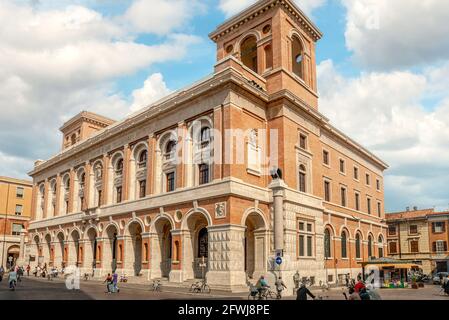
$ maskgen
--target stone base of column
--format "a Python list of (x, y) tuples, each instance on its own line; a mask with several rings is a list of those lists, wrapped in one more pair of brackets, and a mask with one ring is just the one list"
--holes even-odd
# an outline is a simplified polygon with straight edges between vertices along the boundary
[(169, 282), (180, 283), (181, 283), (185, 280), (184, 277), (184, 272), (181, 270), (171, 270), (169, 274)]
[(246, 282), (246, 276), (245, 272), (241, 271), (209, 271), (206, 275), (207, 281), (210, 286), (217, 287), (223, 290), (235, 292), (240, 292), (248, 290), (248, 286)]

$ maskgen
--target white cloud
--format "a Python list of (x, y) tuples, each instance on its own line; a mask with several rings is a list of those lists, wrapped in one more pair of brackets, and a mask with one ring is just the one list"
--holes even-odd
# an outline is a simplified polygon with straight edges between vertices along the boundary
[(199, 1), (195, 0), (136, 0), (129, 8), (124, 16), (127, 21), (138, 31), (164, 35), (185, 26), (194, 16), (196, 14), (205, 10), (205, 7)]
[[(245, 9), (256, 2), (258, 0), (220, 0), (219, 5), (220, 10), (224, 13), (226, 17), (230, 17), (235, 14), (236, 14)], [(300, 9), (304, 11), (307, 15), (311, 15), (314, 10), (319, 7), (323, 5), (327, 0), (295, 0), (294, 2), (298, 5)]]
[(449, 182), (449, 139), (449, 94), (437, 101), (431, 110), (423, 104), (429, 92), (438, 92), (439, 83), (434, 81), (436, 73), (441, 77), (449, 77), (449, 62), (440, 68), (430, 68), (421, 73), (405, 72), (374, 72), (364, 73), (357, 77), (346, 78), (340, 74), (331, 61), (327, 60), (321, 63), (318, 68), (320, 99), (320, 110), (331, 119), (332, 123), (389, 163), (391, 167), (387, 172), (386, 181), (387, 195), (387, 206), (399, 206), (394, 209), (402, 209), (407, 205), (431, 206), (436, 205), (442, 207), (447, 205), (447, 186)]
[(144, 83), (144, 86), (140, 89), (135, 90), (132, 94), (133, 98), (133, 102), (131, 106), (131, 111), (136, 111), (147, 106), (152, 103), (162, 98), (167, 95), (171, 92), (167, 87), (162, 75), (163, 74), (157, 73), (150, 75)]
[(449, 1), (430, 0), (342, 0), (347, 10), (346, 42), (348, 49), (353, 51), (355, 59), (364, 66), (371, 69), (386, 69), (390, 68), (414, 66), (421, 64), (431, 63), (438, 60), (449, 58), (449, 43), (446, 39), (449, 32), (449, 25), (447, 21), (449, 14)]
[[(82, 1), (77, 1), (78, 5), (65, 6), (36, 4), (34, 8), (23, 2), (2, 0), (0, 4), (0, 20), (2, 24), (0, 31), (0, 124), (0, 175), (16, 175), (21, 170), (22, 176), (32, 168), (34, 158), (47, 158), (58, 151), (61, 137), (58, 133), (59, 126), (69, 118), (82, 110), (90, 110), (118, 120), (129, 113), (133, 98), (122, 94), (116, 84), (116, 80), (146, 69), (154, 63), (180, 60), (184, 58), (189, 47), (199, 42), (198, 37), (185, 34), (168, 34), (149, 45), (138, 43), (133, 39), (138, 35), (135, 30), (123, 28), (121, 19), (106, 17), (94, 10), (80, 5)], [(150, 80), (141, 91), (140, 98), (137, 90), (135, 104), (144, 103), (151, 98), (150, 90), (157, 78), (153, 84)], [(21, 166), (13, 169), (14, 162)], [(161, 90), (162, 86), (155, 86), (156, 90)]]

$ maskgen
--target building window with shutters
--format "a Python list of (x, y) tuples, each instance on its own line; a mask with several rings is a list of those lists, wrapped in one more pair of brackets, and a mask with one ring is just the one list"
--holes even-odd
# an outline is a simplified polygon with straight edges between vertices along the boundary
[(12, 235), (16, 236), (20, 236), (22, 228), (23, 230), (24, 228), (24, 226), (20, 224), (13, 223), (12, 226)]
[(345, 169), (345, 161), (344, 159), (340, 159), (339, 162), (340, 173), (343, 174), (345, 174), (346, 170)]
[(354, 167), (354, 179), (358, 181), (359, 179), (359, 171), (358, 167)]
[(340, 194), (341, 192), (341, 206), (346, 207), (347, 205), (346, 189), (345, 187), (341, 187)]
[(355, 194), (355, 209), (356, 211), (360, 211), (360, 195), (357, 191)]
[(23, 212), (23, 206), (21, 205), (16, 205), (15, 211), (15, 215), (17, 216), (21, 216)]
[(414, 235), (418, 234), (418, 226), (416, 225), (410, 225), (409, 228), (409, 233), (410, 235)]
[(413, 253), (418, 253), (419, 251), (419, 241), (417, 240), (411, 240), (410, 243), (410, 252)]
[(445, 222), (433, 222), (432, 225), (432, 231), (434, 234), (443, 233), (444, 233), (446, 228), (445, 227)]
[(389, 242), (389, 253), (392, 254), (396, 254), (398, 252), (397, 249), (397, 242)]
[(167, 192), (171, 192), (175, 190), (175, 173), (173, 172), (171, 172), (166, 174), (166, 190)]
[(347, 236), (346, 231), (343, 231), (341, 235), (341, 258), (347, 258)]
[(327, 150), (323, 150), (323, 164), (327, 166), (331, 165), (330, 164), (330, 159), (329, 152)]
[(22, 187), (17, 187), (16, 192), (16, 197), (20, 199), (23, 199), (24, 195), (24, 188)]
[(361, 237), (359, 233), (357, 233), (356, 236), (355, 248), (356, 250), (356, 259), (361, 259)]
[(144, 198), (146, 194), (146, 180), (141, 180), (143, 181), (139, 181), (139, 198)]
[(388, 235), (391, 236), (395, 236), (396, 234), (396, 226), (391, 226), (391, 224), (388, 228)]
[(324, 197), (325, 201), (330, 202), (331, 200), (331, 185), (330, 181), (326, 180), (324, 180)]
[(329, 229), (327, 228), (326, 227), (324, 234), (324, 248), (325, 258), (327, 259), (331, 258), (331, 253), (332, 255), (331, 248), (331, 233)]
[(306, 167), (304, 165), (300, 165), (299, 168), (299, 191), (305, 193), (306, 193), (307, 177)]
[(447, 247), (447, 243), (446, 241), (438, 240), (440, 241), (433, 242), (432, 248), (433, 250), (433, 252), (435, 252), (439, 254), (443, 254), (443, 253), (447, 252), (448, 248)]
[(371, 202), (371, 198), (368, 197), (367, 200), (367, 212), (370, 216), (372, 213)]

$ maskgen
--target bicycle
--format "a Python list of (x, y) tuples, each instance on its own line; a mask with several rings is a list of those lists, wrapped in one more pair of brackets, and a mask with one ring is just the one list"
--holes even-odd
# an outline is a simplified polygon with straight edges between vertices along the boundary
[(196, 293), (208, 293), (208, 295), (211, 291), (210, 287), (209, 286), (205, 280), (202, 280), (191, 285), (189, 292)]
[(248, 300), (267, 300), (269, 299), (276, 300), (280, 299), (277, 293), (272, 290), (268, 287), (265, 288), (260, 290), (260, 291), (254, 287), (251, 287), (250, 292), (248, 298)]
[(154, 292), (161, 292), (162, 288), (162, 285), (160, 281), (158, 280), (157, 280), (152, 283), (151, 288), (150, 290)]

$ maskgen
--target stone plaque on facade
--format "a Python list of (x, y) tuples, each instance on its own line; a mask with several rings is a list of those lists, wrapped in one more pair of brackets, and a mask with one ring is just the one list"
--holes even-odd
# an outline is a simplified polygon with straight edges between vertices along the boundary
[(222, 202), (220, 203), (216, 203), (215, 206), (215, 218), (218, 219), (222, 219), (226, 217), (226, 202)]

